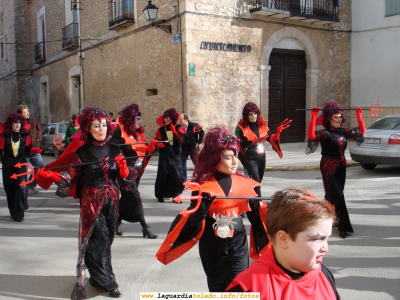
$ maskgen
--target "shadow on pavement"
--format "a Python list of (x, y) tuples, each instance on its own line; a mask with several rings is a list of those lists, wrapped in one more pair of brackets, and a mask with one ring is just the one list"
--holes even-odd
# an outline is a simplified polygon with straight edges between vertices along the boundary
[[(43, 299), (70, 299), (71, 293), (74, 287), (76, 280), (76, 276), (44, 276), (24, 275), (4, 274), (0, 274), (0, 296), (13, 297), (20, 299), (32, 300)], [(93, 298), (104, 293), (104, 291), (92, 287), (88, 284), (86, 300), (87, 299)]]

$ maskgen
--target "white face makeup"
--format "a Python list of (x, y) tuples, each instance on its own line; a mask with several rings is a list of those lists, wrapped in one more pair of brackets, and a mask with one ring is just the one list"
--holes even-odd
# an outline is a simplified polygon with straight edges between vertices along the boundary
[(257, 113), (253, 112), (250, 112), (248, 116), (248, 121), (251, 123), (255, 123), (257, 120)]
[(142, 121), (141, 116), (136, 116), (135, 119), (135, 129), (139, 129), (142, 124)]
[(236, 173), (238, 165), (238, 159), (237, 157), (232, 150), (225, 150), (222, 155), (222, 159), (221, 160), (217, 166), (217, 170), (222, 173), (234, 175)]
[(101, 142), (105, 140), (106, 139), (107, 131), (107, 123), (106, 119), (102, 119), (100, 123), (98, 120), (94, 120), (91, 125), (89, 131), (92, 135), (95, 140)]
[(333, 114), (330, 121), (330, 126), (334, 128), (340, 128), (342, 123), (342, 117), (340, 113), (335, 113), (337, 114)]
[(21, 123), (19, 122), (13, 122), (11, 128), (13, 132), (19, 132), (19, 131), (21, 127)]

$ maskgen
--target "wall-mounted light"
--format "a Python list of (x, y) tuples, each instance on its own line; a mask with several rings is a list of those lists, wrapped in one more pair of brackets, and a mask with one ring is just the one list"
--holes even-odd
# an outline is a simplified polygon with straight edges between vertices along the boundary
[(149, 25), (159, 28), (164, 31), (171, 34), (172, 33), (171, 26), (172, 25), (161, 25), (160, 23), (166, 22), (164, 21), (166, 20), (162, 20), (155, 22), (156, 18), (157, 20), (158, 9), (155, 5), (151, 3), (151, 0), (148, 0), (148, 4), (146, 6), (143, 10), (143, 12), (147, 21), (152, 23)]

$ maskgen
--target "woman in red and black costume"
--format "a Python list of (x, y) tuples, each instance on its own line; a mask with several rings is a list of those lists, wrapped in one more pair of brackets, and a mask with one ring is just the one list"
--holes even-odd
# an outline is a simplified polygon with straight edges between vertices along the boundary
[(82, 182), (79, 240), (79, 253), (77, 265), (77, 281), (70, 299), (82, 299), (86, 297), (86, 287), (85, 268), (87, 267), (90, 274), (90, 285), (105, 289), (113, 297), (121, 297), (113, 271), (111, 261), (111, 249), (118, 221), (118, 204), (119, 188), (132, 191), (137, 173), (135, 169), (128, 167), (119, 147), (108, 142), (108, 137), (111, 131), (109, 120), (105, 111), (98, 108), (85, 108), (80, 118), (80, 128), (81, 132), (80, 139), (85, 143), (76, 150), (71, 159), (71, 164), (90, 163), (86, 165), (69, 167), (67, 171), (59, 173), (40, 169), (37, 174), (39, 184), (50, 178), (58, 185), (56, 194), (61, 197), (65, 197), (69, 195), (74, 184), (79, 177)]
[[(357, 108), (356, 113), (359, 127), (351, 129), (342, 128), (343, 123), (347, 120), (341, 106), (334, 102), (329, 102), (324, 105), (322, 117), (323, 119), (322, 124), (325, 129), (317, 131), (315, 129), (318, 113), (321, 108), (313, 108), (311, 112), (312, 115), (308, 130), (309, 143), (306, 152), (308, 154), (315, 152), (320, 142), (322, 150), (321, 152), (322, 156), (320, 166), (325, 192), (325, 198), (334, 205), (338, 221), (338, 228), (340, 237), (345, 238), (348, 234), (354, 232), (352, 227), (347, 209), (343, 191), (345, 186), (347, 162), (344, 153), (347, 146), (347, 139), (353, 139), (359, 146), (364, 140), (364, 135), (366, 131), (364, 122), (362, 118), (362, 112), (361, 108)], [(320, 125), (320, 120), (317, 125)]]
[[(271, 132), (267, 124), (268, 122), (260, 115), (260, 111), (256, 104), (252, 102), (248, 102), (244, 107), (242, 113), (242, 118), (236, 126), (235, 133), (240, 139), (240, 148), (239, 158), (247, 172), (249, 177), (260, 183), (263, 178), (265, 170), (266, 162), (265, 152), (263, 143), (267, 141), (272, 145), (273, 148), (281, 159), (283, 155), (281, 151), (279, 138), (281, 131), (289, 126), (280, 125), (275, 131)], [(256, 189), (258, 196), (261, 196), (261, 188), (259, 185)]]
[[(154, 151), (154, 144), (152, 143), (148, 145), (144, 132), (144, 128), (142, 124), (141, 115), (142, 115), (137, 104), (131, 104), (118, 113), (120, 117), (116, 120), (119, 126), (112, 134), (111, 143), (122, 144), (129, 144), (120, 147), (125, 157), (140, 156), (152, 154)], [(119, 214), (117, 232), (116, 230), (117, 235), (122, 235), (121, 224), (122, 220), (133, 223), (137, 222), (141, 223), (143, 236), (152, 239), (158, 238), (151, 230), (151, 228), (145, 221), (143, 205), (138, 188), (141, 177), (151, 157), (138, 157), (140, 158), (128, 160), (127, 165), (137, 170), (138, 175), (135, 181), (135, 185), (133, 190), (121, 190), (121, 197), (119, 203)]]
[[(201, 203), (197, 211), (189, 214), (187, 210), (196, 208), (197, 201), (192, 200), (189, 208), (181, 212), (174, 221), (165, 240), (156, 255), (157, 259), (166, 265), (181, 256), (191, 248), (199, 241), (199, 252), (203, 267), (207, 277), (208, 288), (212, 292), (224, 292), (235, 276), (249, 267), (249, 252), (246, 233), (242, 215), (245, 211), (251, 223), (250, 245), (250, 258), (257, 259), (268, 247), (269, 240), (266, 231), (265, 222), (268, 204), (259, 200), (237, 199), (215, 199), (215, 196), (244, 197), (256, 197), (255, 187), (260, 186), (258, 182), (240, 175), (237, 170), (238, 164), (239, 139), (229, 132), (226, 127), (217, 127), (209, 130), (205, 137), (204, 147), (199, 154), (192, 181), (199, 184), (202, 190)], [(197, 187), (191, 187), (193, 196), (198, 195)]]
[[(6, 195), (9, 212), (13, 221), (21, 222), (24, 218), (24, 211), (28, 209), (29, 207), (27, 199), (28, 192), (27, 187), (19, 185), (23, 182), (28, 180), (26, 175), (18, 176), (18, 174), (24, 173), (27, 171), (25, 165), (18, 168), (13, 166), (17, 163), (27, 163), (26, 157), (31, 153), (42, 153), (41, 149), (33, 147), (31, 141), (29, 134), (30, 125), (24, 121), (26, 120), (18, 114), (13, 112), (9, 114), (5, 122), (0, 125), (0, 153), (0, 157), (2, 164), (2, 172), (3, 184)], [(17, 179), (11, 179), (12, 174), (17, 174)]]
[[(181, 154), (182, 150), (180, 145), (183, 141), (184, 136), (186, 132), (185, 128), (179, 124), (177, 124), (180, 116), (174, 108), (170, 108), (163, 113), (156, 121), (157, 124), (161, 126), (156, 133), (156, 140), (153, 140), (159, 148), (159, 157), (157, 175), (155, 186), (155, 196), (159, 202), (164, 202), (165, 198), (175, 197), (182, 193), (183, 189), (183, 172), (181, 158)], [(160, 143), (156, 141), (167, 141), (165, 140), (171, 141)]]

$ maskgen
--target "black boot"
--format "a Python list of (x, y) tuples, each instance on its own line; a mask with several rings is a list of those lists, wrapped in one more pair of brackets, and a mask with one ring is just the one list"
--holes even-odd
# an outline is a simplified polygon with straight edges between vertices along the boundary
[(152, 234), (151, 227), (149, 225), (145, 225), (147, 226), (143, 227), (142, 231), (143, 235), (143, 237), (147, 237), (146, 236), (151, 239), (156, 239), (157, 237), (158, 236), (153, 233)]
[(119, 219), (118, 222), (116, 230), (116, 234), (119, 236), (122, 236), (123, 234), (121, 228), (121, 223), (122, 223)]

